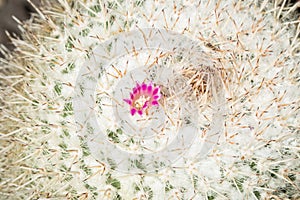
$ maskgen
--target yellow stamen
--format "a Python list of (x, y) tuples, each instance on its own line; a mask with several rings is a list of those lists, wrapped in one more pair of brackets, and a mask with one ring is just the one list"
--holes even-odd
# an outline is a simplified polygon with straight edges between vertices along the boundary
[(136, 100), (135, 99), (134, 106), (135, 108), (140, 109), (143, 107), (146, 102), (150, 100), (150, 97), (148, 96), (143, 95), (141, 96)]

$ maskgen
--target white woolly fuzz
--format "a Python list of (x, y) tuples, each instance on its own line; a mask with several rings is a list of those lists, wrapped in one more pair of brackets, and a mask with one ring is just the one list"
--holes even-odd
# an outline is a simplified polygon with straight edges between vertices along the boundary
[[(21, 39), (11, 38), (16, 47), (14, 52), (4, 52), (7, 58), (1, 59), (0, 72), (0, 140), (1, 144), (0, 185), (0, 196), (9, 199), (128, 199), (273, 199), (300, 199), (299, 169), (300, 95), (299, 21), (294, 15), (295, 6), (283, 1), (241, 1), (237, 0), (223, 1), (212, 0), (202, 1), (185, 1), (177, 0), (155, 1), (135, 0), (131, 1), (117, 0), (57, 0), (44, 3), (31, 20), (20, 25), (23, 31)], [(166, 102), (161, 101), (159, 109), (164, 108), (165, 122), (156, 131), (155, 141), (151, 143), (144, 141), (135, 142), (125, 135), (121, 125), (138, 123), (139, 118), (122, 118), (122, 112), (114, 108), (124, 108), (123, 98), (127, 98), (126, 88), (131, 89), (134, 85), (124, 86), (117, 81), (126, 79), (135, 83), (128, 74), (140, 73), (143, 79), (143, 71), (133, 71), (144, 66), (153, 66), (153, 77), (146, 79), (157, 81), (165, 95)], [(90, 135), (104, 133), (119, 150), (133, 152), (145, 144), (156, 150), (169, 144), (176, 139), (176, 132), (182, 124), (194, 127), (198, 132), (193, 145), (171, 163), (163, 162), (145, 164), (137, 159), (126, 171), (119, 170), (128, 166), (112, 157), (102, 155), (105, 150), (102, 141), (96, 141), (100, 145), (91, 145)], [(144, 33), (147, 29), (164, 30), (164, 35), (176, 33), (179, 41), (162, 41), (158, 44), (184, 45), (190, 41), (195, 41), (203, 56), (191, 47), (180, 54), (178, 49), (171, 50), (131, 48), (122, 55), (118, 55), (119, 50), (125, 47), (115, 46), (118, 37), (128, 33)], [(89, 94), (93, 80), (96, 84), (95, 90), (99, 98), (91, 105), (88, 97), (78, 112), (75, 103), (79, 95)], [(95, 129), (93, 123), (78, 123), (77, 115), (89, 120), (93, 115), (85, 110), (94, 111), (99, 115), (99, 129)], [(134, 40), (124, 40), (124, 46), (137, 45)], [(151, 36), (144, 34), (145, 45), (151, 43)], [(191, 76), (196, 73), (209, 74), (205, 78)], [(180, 89), (182, 82), (191, 84), (188, 89)], [(147, 166), (158, 165), (157, 170), (147, 171)], [(93, 68), (101, 69), (97, 81)], [(182, 140), (177, 149), (183, 148), (187, 142)], [(80, 75), (88, 80), (80, 85)], [(82, 75), (82, 69), (90, 69), (89, 73)], [(137, 168), (142, 173), (128, 173)], [(108, 64), (103, 67), (101, 61), (106, 59)], [(200, 148), (203, 155), (196, 154)], [(121, 86), (124, 91), (116, 92)], [(109, 45), (104, 42), (114, 41)], [(181, 119), (179, 115), (188, 117)], [(84, 130), (86, 135), (80, 133)], [(211, 132), (212, 128), (216, 137)]]

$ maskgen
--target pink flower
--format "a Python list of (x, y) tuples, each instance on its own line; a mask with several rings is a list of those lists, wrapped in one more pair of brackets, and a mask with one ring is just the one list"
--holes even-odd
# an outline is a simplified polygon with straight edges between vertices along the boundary
[(152, 106), (159, 106), (158, 101), (161, 97), (160, 90), (159, 86), (154, 87), (154, 85), (150, 82), (148, 85), (144, 83), (141, 84), (137, 83), (130, 94), (130, 99), (123, 99), (124, 101), (130, 105), (130, 112), (132, 116), (136, 114), (137, 113), (141, 116), (145, 111), (147, 115), (148, 109)]

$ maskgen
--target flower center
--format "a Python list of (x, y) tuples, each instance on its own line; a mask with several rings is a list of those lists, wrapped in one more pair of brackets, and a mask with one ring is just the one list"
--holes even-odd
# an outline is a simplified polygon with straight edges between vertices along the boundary
[(138, 109), (142, 109), (146, 102), (149, 102), (150, 98), (149, 96), (142, 95), (137, 99), (136, 99), (134, 103), (134, 107)]

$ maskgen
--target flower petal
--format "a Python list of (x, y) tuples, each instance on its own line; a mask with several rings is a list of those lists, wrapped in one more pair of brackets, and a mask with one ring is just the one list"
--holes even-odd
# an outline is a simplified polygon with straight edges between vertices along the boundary
[(132, 93), (130, 93), (130, 99), (133, 100), (134, 98), (134, 94)]
[(154, 105), (158, 106), (158, 104), (159, 106), (158, 101), (154, 100), (153, 102), (152, 100), (152, 105)]
[(150, 94), (151, 96), (152, 92), (152, 88), (153, 90), (152, 84), (149, 84), (147, 90), (148, 88), (148, 94)]
[(136, 87), (133, 89), (137, 89), (139, 92), (141, 90), (141, 86), (137, 81), (136, 83)]
[(138, 114), (141, 115), (143, 114), (143, 110), (138, 110)]
[(123, 99), (127, 104), (131, 105), (132, 103), (132, 101), (128, 99)]
[(154, 89), (152, 94), (155, 95), (159, 93), (160, 88), (159, 87), (155, 87), (155, 89)]
[(141, 87), (142, 87), (142, 90), (146, 90), (147, 88), (147, 86), (144, 82)]
[(133, 117), (137, 111), (135, 108), (132, 108), (130, 112)]
[(152, 97), (154, 98), (152, 99), (156, 100), (160, 99), (161, 95), (156, 95)]
[(148, 107), (149, 101), (146, 101), (143, 106), (142, 108), (144, 109), (144, 108)]

